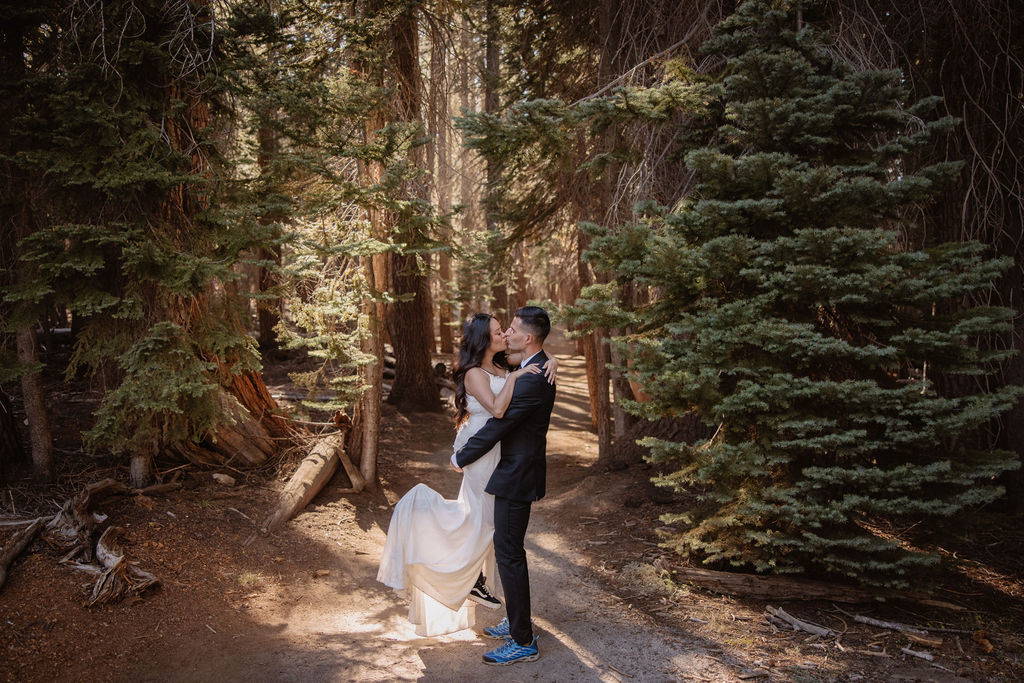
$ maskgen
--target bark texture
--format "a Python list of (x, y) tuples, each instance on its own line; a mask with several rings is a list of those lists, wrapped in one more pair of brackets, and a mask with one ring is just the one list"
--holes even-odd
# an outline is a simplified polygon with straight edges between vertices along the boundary
[[(43, 483), (52, 483), (54, 479), (54, 468), (52, 438), (48, 413), (46, 408), (41, 374), (38, 370), (24, 374), (21, 379), (24, 408), (29, 425), (30, 444), (34, 479)], [(19, 363), (35, 365), (39, 360), (35, 330), (30, 325), (17, 330), (17, 351)]]

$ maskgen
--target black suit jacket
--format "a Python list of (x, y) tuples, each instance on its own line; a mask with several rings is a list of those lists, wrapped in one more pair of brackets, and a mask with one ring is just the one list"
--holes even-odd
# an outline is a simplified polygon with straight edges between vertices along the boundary
[[(501, 418), (491, 417), (456, 455), (456, 461), (461, 468), (480, 458), (500, 442), (501, 446), (500, 459), (485, 489), (489, 494), (520, 501), (540, 500), (545, 494), (546, 460), (546, 437), (555, 396), (555, 389), (542, 374), (524, 374), (517, 378), (510, 404)], [(528, 363), (543, 366), (549, 358), (541, 350)]]

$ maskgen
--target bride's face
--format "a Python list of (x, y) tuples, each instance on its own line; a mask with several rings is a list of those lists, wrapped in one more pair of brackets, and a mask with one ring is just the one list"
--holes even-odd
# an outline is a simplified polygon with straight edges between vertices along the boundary
[(500, 324), (495, 318), (491, 318), (490, 323), (490, 345), (489, 350), (496, 353), (507, 350), (507, 344)]

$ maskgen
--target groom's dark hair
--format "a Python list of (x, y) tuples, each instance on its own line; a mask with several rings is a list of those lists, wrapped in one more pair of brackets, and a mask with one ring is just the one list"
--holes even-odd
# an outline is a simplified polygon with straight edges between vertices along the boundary
[(515, 311), (514, 317), (521, 319), (522, 327), (536, 338), (542, 343), (549, 334), (551, 327), (549, 316), (545, 310), (536, 306), (525, 306)]

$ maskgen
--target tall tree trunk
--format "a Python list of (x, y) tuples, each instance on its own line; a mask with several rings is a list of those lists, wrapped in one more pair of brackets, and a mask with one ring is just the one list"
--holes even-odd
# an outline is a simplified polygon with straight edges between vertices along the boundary
[[(474, 162), (477, 158), (466, 145), (459, 145), (459, 202), (463, 207), (460, 217), (460, 237), (462, 248), (468, 247), (470, 235), (481, 228), (479, 195), (475, 190), (481, 186), (479, 167)], [(471, 85), (470, 66), (479, 64), (481, 73), (485, 70), (478, 45), (474, 40), (469, 17), (462, 12), (459, 33), (459, 49), (460, 57), (457, 61), (457, 72), (459, 103), (461, 111), (476, 111), (478, 106), (478, 99)], [(483, 311), (483, 303), (480, 299), (480, 279), (463, 260), (458, 273), (457, 297), (459, 304), (458, 318), (464, 321), (475, 311)]]
[[(485, 0), (484, 71), (483, 77), (484, 91), (484, 109), (486, 113), (497, 115), (499, 111), (500, 64), (499, 23), (496, 0)], [(505, 271), (509, 264), (497, 262), (497, 272), (491, 274), (496, 278), (492, 284), (493, 312), (504, 319), (507, 326), (511, 321), (511, 313)], [(501, 180), (503, 171), (501, 162), (489, 156), (486, 163), (486, 191), (489, 197)], [(489, 201), (484, 201), (487, 232), (491, 235), (497, 235), (499, 231), (493, 212), (488, 209)]]
[[(605, 344), (603, 331), (599, 329), (583, 337), (583, 352), (587, 374), (591, 413), (592, 429), (598, 434), (598, 464), (604, 467), (611, 467), (612, 445), (611, 405), (609, 390), (609, 377), (606, 358), (607, 348)], [(592, 283), (589, 267), (581, 257), (589, 239), (584, 233), (577, 232), (578, 266), (577, 271), (581, 289)]]
[[(625, 420), (621, 403), (621, 372), (608, 368), (611, 358), (608, 342), (609, 330), (599, 329), (594, 331), (591, 352), (593, 358), (596, 406), (594, 410), (598, 437), (598, 464), (607, 468), (617, 468), (621, 466), (616, 454), (618, 444), (612, 437), (624, 436)], [(622, 42), (621, 4), (615, 0), (603, 0), (599, 17), (599, 32), (602, 37), (598, 76), (598, 85), (606, 83), (622, 72), (620, 68), (620, 49)], [(596, 200), (589, 208), (591, 220), (607, 225), (618, 225), (619, 213), (615, 198), (615, 186), (621, 163), (613, 161), (606, 169), (597, 187)], [(601, 143), (606, 151), (614, 150), (619, 140), (618, 132), (612, 130)], [(596, 282), (606, 283), (610, 281), (610, 274), (595, 272)], [(581, 252), (590, 240), (581, 234)], [(617, 400), (612, 401), (610, 384), (614, 386)]]
[(528, 268), (525, 245), (519, 244), (514, 251), (515, 262), (512, 270), (515, 274), (515, 294), (513, 302), (510, 305), (513, 311), (526, 305), (529, 297), (528, 284)]
[[(451, 212), (451, 163), (448, 132), (449, 112), (449, 91), (447, 76), (447, 53), (444, 40), (437, 23), (431, 23), (431, 77), (430, 118), (433, 130), (435, 157), (434, 168), (438, 210), (443, 217)], [(452, 279), (451, 258), (449, 252), (440, 252), (438, 256), (438, 283), (436, 305), (438, 320), (439, 352), (448, 355), (453, 353), (452, 313), (450, 300)], [(442, 241), (450, 245), (452, 237), (449, 227), (442, 236)]]
[[(618, 369), (612, 372), (612, 383), (614, 396), (613, 409), (614, 438), (615, 442), (614, 466), (625, 467), (640, 462), (645, 451), (635, 441), (643, 435), (643, 429), (649, 424), (644, 420), (640, 419), (629, 413), (623, 406), (623, 399), (634, 399), (633, 388), (625, 373)], [(626, 283), (623, 287), (619, 298), (629, 305), (635, 304), (635, 291), (633, 285)], [(613, 347), (609, 346), (611, 363), (617, 368), (626, 367), (626, 358)], [(625, 329), (615, 329), (612, 333), (618, 336), (626, 333)]]
[(451, 258), (448, 253), (440, 253), (439, 258), (439, 270), (440, 286), (439, 299), (437, 304), (438, 314), (439, 342), (439, 354), (451, 355), (454, 351), (453, 331), (452, 327), (454, 320), (450, 301), (452, 276)]
[(11, 403), (7, 395), (0, 388), (0, 482), (5, 481), (11, 466), (15, 462), (22, 462), (26, 458), (20, 434)]
[[(395, 380), (387, 401), (403, 410), (424, 411), (441, 411), (439, 390), (434, 378), (431, 353), (435, 347), (429, 281), (426, 274), (422, 272), (415, 254), (391, 253), (391, 292), (397, 296), (412, 295), (412, 299), (388, 305), (387, 327), (396, 359)], [(418, 24), (414, 8), (409, 8), (394, 20), (388, 32), (391, 46), (389, 70), (395, 91), (392, 103), (392, 120), (411, 123), (420, 122), (421, 80), (419, 74), (418, 41)], [(423, 169), (423, 150), (415, 146), (410, 152), (414, 165)], [(421, 238), (412, 227), (405, 227), (409, 234), (402, 236), (404, 241), (413, 244)], [(424, 187), (409, 187), (410, 195), (426, 198)]]
[[(26, 218), (28, 201), (24, 172), (10, 161), (18, 151), (19, 141), (11, 131), (12, 118), (24, 108), (20, 97), (9, 96), (0, 100), (0, 194), (4, 199), (0, 203), (0, 292), (7, 292), (15, 282), (16, 274), (23, 272), (18, 263), (18, 242), (27, 232)], [(24, 36), (25, 27), (18, 22), (7, 21), (0, 36), (0, 79), (8, 83), (15, 83), (24, 79), (26, 54)], [(0, 387), (0, 476), (1, 480), (11, 461), (23, 461), (25, 456), (18, 425), (6, 395)], [(0, 295), (0, 320), (10, 321), (15, 308)], [(8, 333), (0, 330), (0, 346), (5, 347)], [(13, 342), (20, 352), (21, 344), (20, 337), (16, 334)]]
[[(29, 427), (33, 473), (34, 478), (41, 483), (52, 483), (55, 478), (52, 438), (49, 419), (46, 409), (40, 370), (34, 370), (22, 376), (21, 380), (24, 408)], [(39, 361), (34, 327), (30, 325), (20, 328), (17, 332), (17, 353), (20, 364), (36, 365)]]
[[(280, 319), (281, 301), (279, 297), (271, 298), (262, 298), (276, 283), (276, 276), (273, 269), (262, 264), (258, 270), (258, 291), (261, 296), (257, 301), (258, 331), (258, 341), (260, 349), (265, 353), (275, 350), (278, 346), (276, 333), (274, 329)], [(265, 179), (269, 174), (272, 160), (279, 150), (279, 141), (276, 132), (264, 125), (258, 131), (259, 154), (256, 161)], [(273, 263), (278, 268), (281, 264), (281, 255), (279, 246), (260, 248), (260, 261)], [(261, 223), (268, 225), (278, 222), (283, 218), (277, 211), (266, 211), (260, 218)], [(265, 185), (271, 184), (268, 179)]]
[[(361, 351), (374, 359), (362, 367), (361, 374), (365, 389), (354, 409), (353, 425), (348, 435), (347, 451), (353, 459), (358, 459), (358, 467), (366, 482), (366, 488), (376, 490), (376, 470), (381, 422), (383, 387), (383, 334), (385, 309), (383, 304), (373, 298), (366, 298), (363, 304), (363, 315), (366, 321), (366, 334), (361, 341)], [(386, 261), (383, 255), (361, 256), (366, 281), (374, 292), (387, 291)], [(371, 229), (376, 235), (381, 232), (379, 211), (371, 211)]]
[(409, 301), (392, 303), (389, 307), (388, 330), (395, 356), (395, 379), (387, 401), (404, 411), (441, 412), (439, 389), (433, 372), (431, 353), (433, 346), (433, 317), (430, 302), (429, 280), (419, 272), (416, 256), (392, 254), (392, 285), (396, 293), (411, 293), (415, 296)]

